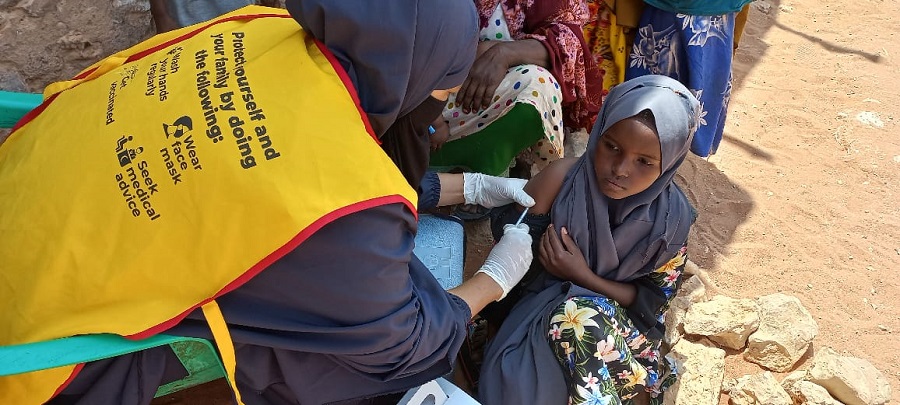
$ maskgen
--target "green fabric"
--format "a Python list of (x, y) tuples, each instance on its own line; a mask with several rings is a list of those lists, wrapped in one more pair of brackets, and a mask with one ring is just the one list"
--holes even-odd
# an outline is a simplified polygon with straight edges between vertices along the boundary
[(675, 13), (690, 15), (722, 15), (740, 11), (743, 6), (751, 2), (753, 0), (645, 0), (646, 3), (659, 9)]
[(431, 169), (438, 171), (445, 171), (455, 168), (497, 176), (502, 174), (508, 167), (511, 161), (523, 150), (533, 145), (544, 137), (544, 132), (541, 117), (535, 106), (525, 103), (517, 103), (510, 111), (480, 131), (463, 138), (446, 143), (437, 151), (431, 154)]
[(210, 341), (199, 338), (175, 336), (160, 334), (139, 340), (133, 340), (110, 334), (89, 334), (38, 342), (5, 346), (0, 346), (0, 376), (4, 376), (105, 359), (164, 345), (170, 346), (188, 373), (184, 378), (159, 387), (155, 397), (162, 396), (211, 381), (225, 376), (224, 368)]

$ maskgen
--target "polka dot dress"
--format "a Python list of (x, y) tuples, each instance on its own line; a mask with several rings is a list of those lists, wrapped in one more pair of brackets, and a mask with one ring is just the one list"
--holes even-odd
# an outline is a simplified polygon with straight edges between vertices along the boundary
[(489, 24), (480, 31), (480, 41), (486, 41), (493, 40), (508, 41), (512, 40), (502, 8), (502, 4), (498, 4), (498, 5), (490, 19)]
[[(564, 156), (563, 141), (564, 137), (561, 105), (562, 95), (559, 83), (547, 69), (534, 65), (523, 65), (510, 68), (495, 93), (491, 106), (481, 111), (471, 111), (467, 115), (455, 102), (455, 95), (451, 95), (443, 115), (450, 125), (450, 142), (478, 132), (508, 112), (520, 102), (534, 106), (540, 114), (543, 126), (544, 138), (520, 155), (526, 162), (534, 165), (533, 170), (541, 169), (551, 162)], [(480, 40), (510, 41), (511, 39), (501, 5), (497, 7), (488, 25), (480, 33)]]

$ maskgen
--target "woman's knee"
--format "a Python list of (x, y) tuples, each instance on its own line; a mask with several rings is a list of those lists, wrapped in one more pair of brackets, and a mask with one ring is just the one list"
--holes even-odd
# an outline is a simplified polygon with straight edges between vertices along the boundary
[(557, 80), (550, 71), (542, 67), (535, 65), (519, 65), (510, 68), (507, 73), (498, 91), (503, 88), (503, 84), (511, 85), (513, 90), (523, 91), (529, 88), (549, 97), (557, 96), (557, 100), (561, 100), (562, 95), (560, 87)]

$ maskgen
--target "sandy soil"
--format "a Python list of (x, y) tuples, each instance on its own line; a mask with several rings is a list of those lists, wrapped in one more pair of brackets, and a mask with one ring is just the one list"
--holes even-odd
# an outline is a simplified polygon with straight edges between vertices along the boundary
[[(900, 4), (889, 1), (865, 1), (859, 2), (798, 0), (755, 3), (735, 64), (735, 88), (723, 143), (718, 154), (707, 161), (692, 159), (682, 172), (682, 182), (702, 214), (692, 236), (693, 260), (710, 272), (713, 279), (729, 296), (750, 298), (777, 292), (798, 296), (819, 323), (820, 331), (812, 350), (829, 346), (842, 353), (869, 360), (890, 379), (895, 403), (900, 397), (900, 271), (900, 197), (897, 188), (900, 177), (900, 138), (896, 133), (900, 87), (895, 80), (900, 52), (900, 27), (895, 21)], [(757, 372), (757, 368), (741, 362), (739, 356), (729, 356), (728, 375)]]
[[(900, 178), (900, 138), (896, 134), (900, 86), (895, 79), (900, 53), (900, 3), (882, 0), (843, 1), (831, 0), (755, 1), (744, 38), (735, 60), (735, 87), (723, 143), (716, 155), (707, 160), (690, 158), (678, 178), (701, 213), (691, 239), (690, 257), (708, 272), (723, 293), (733, 297), (753, 298), (779, 291), (799, 297), (821, 326), (812, 351), (829, 345), (841, 353), (868, 359), (890, 379), (895, 403), (900, 397), (900, 200), (897, 189)], [(67, 78), (99, 58), (142, 39), (151, 33), (144, 0), (116, 0), (111, 3), (82, 0), (0, 0), (0, 89), (39, 91), (46, 83)], [(481, 223), (469, 224), (470, 265), (491, 246)], [(742, 361), (739, 353), (729, 354), (727, 374), (732, 377), (760, 371), (758, 367)]]

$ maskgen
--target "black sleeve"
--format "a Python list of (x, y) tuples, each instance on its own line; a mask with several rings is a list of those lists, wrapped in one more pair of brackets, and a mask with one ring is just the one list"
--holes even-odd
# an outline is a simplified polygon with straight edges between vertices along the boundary
[(669, 301), (662, 289), (647, 277), (643, 277), (634, 281), (633, 284), (636, 288), (636, 296), (634, 301), (631, 306), (626, 308), (626, 310), (635, 327), (649, 338), (657, 339), (662, 337), (664, 330), (664, 326), (658, 322), (658, 314), (660, 309)]
[(439, 178), (436, 172), (428, 171), (425, 174), (420, 184), (418, 192), (419, 197), (418, 206), (418, 210), (422, 211), (436, 208), (440, 198), (441, 186)]

